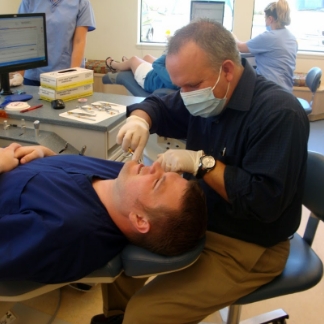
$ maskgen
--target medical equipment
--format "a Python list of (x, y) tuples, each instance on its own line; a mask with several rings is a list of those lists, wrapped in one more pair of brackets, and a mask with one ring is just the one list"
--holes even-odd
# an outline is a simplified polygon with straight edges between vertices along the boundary
[[(125, 158), (129, 158), (133, 156), (134, 152), (131, 148), (128, 148), (128, 151), (124, 153)], [(140, 164), (143, 163), (143, 159), (139, 159), (137, 162)]]
[(82, 113), (69, 111), (68, 113), (67, 111), (68, 114), (78, 116), (83, 116), (94, 117), (97, 115), (93, 113)]
[[(1, 55), (0, 72), (1, 94), (8, 95), (12, 94), (10, 87), (10, 80), (9, 73), (24, 70), (46, 66), (48, 65), (47, 45), (46, 28), (45, 13), (31, 13), (27, 14), (4, 14), (0, 15), (1, 35), (1, 41), (0, 45)], [(19, 37), (16, 36), (19, 32)]]

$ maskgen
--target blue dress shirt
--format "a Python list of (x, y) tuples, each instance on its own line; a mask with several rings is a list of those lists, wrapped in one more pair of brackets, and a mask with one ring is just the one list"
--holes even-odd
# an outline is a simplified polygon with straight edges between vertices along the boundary
[(140, 109), (146, 111), (152, 120), (151, 133), (178, 139), (186, 139), (186, 149), (196, 151), (201, 150), (226, 164), (224, 179), (229, 202), (225, 200), (201, 179), (201, 183), (206, 194), (209, 216), (207, 229), (224, 235), (265, 246), (271, 246), (286, 239), (296, 231), (300, 223), (302, 198), (306, 168), (309, 122), (304, 110), (294, 95), (258, 74), (243, 58), (244, 71), (226, 107), (219, 116), (207, 118), (191, 116), (183, 103), (179, 92), (161, 97), (149, 96), (143, 102), (126, 107), (128, 116), (133, 110)]

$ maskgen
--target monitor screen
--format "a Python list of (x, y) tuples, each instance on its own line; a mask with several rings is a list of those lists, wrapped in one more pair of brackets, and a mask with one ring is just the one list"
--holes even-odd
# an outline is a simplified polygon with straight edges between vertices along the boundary
[(191, 5), (190, 20), (196, 20), (202, 18), (207, 18), (218, 22), (222, 24), (223, 24), (225, 5), (225, 1), (191, 1)]
[(18, 14), (0, 15), (0, 69), (2, 94), (11, 94), (9, 83), (9, 72), (13, 72), (17, 71), (30, 69), (48, 65), (48, 64), (46, 30), (45, 13), (34, 13), (32, 14)]

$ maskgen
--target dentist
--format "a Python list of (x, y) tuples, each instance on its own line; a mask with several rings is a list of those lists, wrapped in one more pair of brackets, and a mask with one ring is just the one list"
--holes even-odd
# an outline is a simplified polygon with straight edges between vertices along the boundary
[(232, 34), (221, 25), (208, 20), (199, 20), (178, 30), (169, 42), (166, 60), (166, 66), (172, 82), (181, 89), (172, 94), (161, 97), (149, 96), (143, 102), (127, 107), (127, 119), (117, 136), (117, 140), (125, 151), (130, 147), (134, 152), (133, 159), (138, 160), (142, 154), (150, 133), (186, 140), (186, 150), (169, 150), (157, 158), (165, 170), (183, 173), (185, 178), (198, 178), (207, 198), (208, 223), (205, 249), (197, 262), (190, 267), (181, 271), (157, 277), (144, 286), (145, 280), (131, 278), (121, 275), (114, 283), (102, 286), (104, 302), (104, 313), (93, 317), (91, 323), (155, 324), (198, 323), (210, 314), (226, 306), (270, 281), (283, 271), (289, 252), (289, 238), (298, 228), (301, 217), (301, 207), (306, 165), (309, 124), (306, 114), (296, 98), (281, 87), (258, 74), (240, 55)]

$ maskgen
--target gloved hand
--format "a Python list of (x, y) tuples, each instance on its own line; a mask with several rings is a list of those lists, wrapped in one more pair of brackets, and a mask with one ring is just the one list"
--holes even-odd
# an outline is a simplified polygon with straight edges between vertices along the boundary
[(133, 115), (132, 115), (126, 119), (126, 123), (122, 126), (117, 135), (117, 143), (122, 146), (122, 148), (126, 153), (130, 147), (133, 152), (132, 160), (136, 160), (136, 161), (140, 160), (145, 147), (149, 137), (149, 125), (143, 118)]
[(198, 169), (200, 161), (200, 157), (205, 153), (201, 150), (200, 151), (182, 150), (178, 149), (174, 150), (170, 149), (164, 153), (159, 155), (157, 160), (161, 165), (165, 172), (171, 171), (181, 173), (186, 172), (191, 173), (195, 176)]

